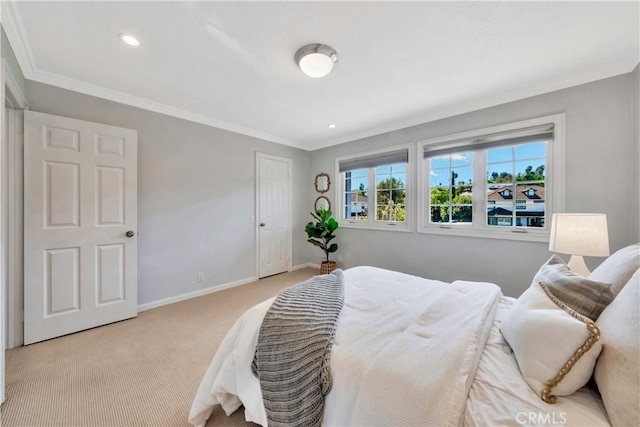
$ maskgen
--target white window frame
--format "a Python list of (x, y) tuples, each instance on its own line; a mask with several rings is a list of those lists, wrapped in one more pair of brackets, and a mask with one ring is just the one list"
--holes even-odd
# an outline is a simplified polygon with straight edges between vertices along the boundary
[[(404, 232), (412, 232), (415, 228), (416, 219), (415, 214), (416, 186), (415, 163), (415, 143), (407, 143), (355, 154), (342, 156), (335, 159), (336, 205), (334, 216), (339, 223), (340, 227), (347, 228), (381, 230)], [(369, 213), (367, 221), (343, 219), (345, 208), (344, 192), (344, 177), (339, 166), (341, 161), (355, 160), (360, 158), (402, 150), (408, 150), (408, 161), (406, 165), (405, 200), (405, 209), (406, 219), (404, 223), (391, 221), (387, 222), (375, 220), (376, 206), (376, 196), (375, 173), (374, 168), (370, 168), (368, 179), (369, 184), (368, 189), (370, 200), (368, 204)]]
[[(565, 173), (566, 169), (565, 150), (566, 115), (562, 113), (517, 122), (439, 137), (418, 142), (417, 151), (420, 155), (417, 160), (418, 166), (420, 201), (418, 205), (418, 232), (421, 233), (540, 242), (548, 242), (549, 238), (552, 214), (565, 211)], [(546, 124), (554, 124), (554, 140), (547, 146), (546, 155), (545, 226), (542, 230), (531, 227), (502, 227), (488, 226), (486, 222), (487, 201), (480, 188), (476, 189), (476, 185), (486, 186), (486, 157), (482, 149), (474, 155), (473, 168), (474, 195), (473, 204), (473, 222), (469, 224), (430, 224), (427, 217), (430, 198), (429, 175), (429, 168), (422, 155), (425, 147), (437, 145), (445, 148), (449, 142), (478, 138), (486, 135), (512, 131)], [(466, 147), (462, 146), (459, 151), (464, 151)]]

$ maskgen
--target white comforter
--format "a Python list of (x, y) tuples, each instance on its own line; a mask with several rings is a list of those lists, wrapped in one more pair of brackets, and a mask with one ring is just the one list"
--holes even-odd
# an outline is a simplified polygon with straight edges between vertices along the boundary
[[(491, 327), (501, 292), (497, 286), (489, 283), (456, 281), (450, 284), (371, 267), (358, 267), (345, 271), (345, 303), (338, 323), (331, 361), (333, 387), (326, 399), (323, 426), (354, 425), (452, 426), (461, 424), (468, 392)], [(191, 409), (189, 423), (202, 426), (208, 418), (214, 405), (219, 403), (228, 415), (244, 404), (246, 420), (268, 426), (258, 380), (252, 375), (250, 367), (261, 322), (272, 301), (268, 300), (247, 311), (225, 337), (200, 386)]]

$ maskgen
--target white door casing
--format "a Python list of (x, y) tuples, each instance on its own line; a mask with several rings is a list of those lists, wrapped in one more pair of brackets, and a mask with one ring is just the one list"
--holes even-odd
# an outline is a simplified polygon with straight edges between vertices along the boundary
[(257, 204), (258, 266), (258, 277), (260, 278), (291, 270), (291, 249), (292, 245), (291, 228), (291, 202), (292, 160), (257, 152), (257, 187), (258, 193)]
[(24, 154), (24, 344), (28, 344), (137, 316), (137, 131), (29, 111), (24, 112)]
[[(4, 105), (10, 108), (3, 110), (0, 128), (0, 173), (0, 187), (2, 191), (0, 198), (0, 403), (5, 401), (5, 368), (4, 353), (5, 345), (11, 348), (16, 346), (16, 314), (22, 313), (22, 304), (16, 306), (15, 301), (17, 294), (21, 295), (21, 264), (17, 265), (16, 251), (21, 243), (22, 232), (21, 213), (22, 205), (21, 198), (17, 197), (16, 190), (20, 191), (21, 196), (22, 156), (22, 117), (20, 111), (11, 110), (11, 108), (24, 109), (28, 107), (25, 96), (10, 69), (4, 58), (0, 67), (0, 96), (4, 101)], [(19, 322), (22, 327), (20, 316)]]
[(5, 261), (7, 258), (5, 253), (6, 249), (7, 235), (5, 224), (7, 223), (5, 219), (7, 208), (6, 185), (5, 181), (7, 166), (5, 150), (7, 137), (6, 129), (4, 104), (5, 96), (5, 76), (4, 63), (0, 69), (0, 96), (3, 101), (3, 109), (0, 115), (0, 219), (0, 406), (5, 400), (5, 354), (6, 342), (5, 338), (6, 322), (6, 302), (5, 298), (6, 282), (7, 275)]
[(7, 283), (5, 295), (5, 301), (6, 317), (2, 319), (6, 324), (6, 339), (7, 349), (23, 345), (23, 250), (22, 246), (23, 234), (22, 212), (23, 206), (22, 191), (23, 171), (23, 110), (28, 109), (28, 102), (19, 84), (6, 60), (2, 57), (2, 67), (4, 82), (4, 96), (6, 109), (5, 122), (7, 139), (5, 143), (5, 148), (7, 156), (4, 177), (6, 181), (7, 202), (6, 211), (6, 223), (7, 231), (4, 236), (7, 247), (7, 267), (6, 271)]
[(22, 212), (23, 206), (22, 196), (23, 168), (23, 111), (7, 108), (5, 111), (8, 159), (5, 177), (7, 177), (7, 236), (8, 243), (7, 260), (7, 286), (5, 294), (7, 314), (7, 349), (14, 348), (23, 344), (23, 248), (23, 216)]

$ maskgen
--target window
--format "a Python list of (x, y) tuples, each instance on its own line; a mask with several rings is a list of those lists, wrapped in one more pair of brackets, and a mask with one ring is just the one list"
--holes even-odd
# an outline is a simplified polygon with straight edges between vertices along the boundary
[(411, 172), (409, 157), (412, 150), (410, 146), (406, 145), (399, 147), (395, 147), (389, 150), (372, 152), (353, 157), (352, 156), (336, 159), (338, 174), (338, 190), (339, 214), (338, 219), (343, 227), (377, 228), (397, 229), (404, 231), (409, 231), (411, 215), (409, 209), (411, 205), (408, 191), (410, 190)]
[(540, 140), (529, 143), (522, 143), (486, 149), (487, 201), (495, 202), (487, 207), (487, 226), (494, 226), (539, 227), (544, 229), (545, 223), (546, 154), (549, 142), (552, 141), (552, 133), (543, 131), (539, 135), (532, 137)]
[(375, 219), (378, 221), (406, 222), (406, 174), (407, 164), (404, 163), (382, 166), (375, 168), (376, 196), (376, 215)]
[(420, 205), (420, 232), (543, 241), (548, 237), (551, 212), (563, 210), (564, 163), (564, 114), (551, 116), (437, 139), (417, 144), (423, 156), (420, 166), (424, 196)]
[(369, 169), (357, 169), (345, 172), (344, 177), (344, 201), (345, 199), (343, 219), (367, 221), (368, 215), (368, 207)]
[(473, 152), (459, 152), (430, 158), (430, 222), (435, 223), (471, 223), (473, 215), (472, 209), (473, 195)]

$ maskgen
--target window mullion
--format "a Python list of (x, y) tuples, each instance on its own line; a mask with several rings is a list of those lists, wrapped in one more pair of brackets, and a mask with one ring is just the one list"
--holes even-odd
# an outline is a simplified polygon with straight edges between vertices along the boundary
[(416, 194), (423, 193), (422, 197), (418, 197), (418, 202), (422, 207), (421, 214), (421, 218), (419, 218), (418, 227), (427, 227), (430, 223), (431, 201), (431, 187), (430, 178), (431, 170), (428, 159), (420, 158), (419, 162), (421, 163), (422, 168), (418, 168), (419, 180), (418, 186)]
[(554, 203), (555, 199), (554, 194), (557, 190), (554, 180), (554, 173), (558, 168), (554, 167), (554, 155), (555, 145), (557, 144), (557, 140), (547, 143), (545, 160), (546, 164), (545, 171), (545, 211), (544, 222), (550, 226), (551, 222), (551, 216), (553, 212), (557, 212), (557, 208)]
[(486, 225), (486, 186), (487, 188), (486, 180), (486, 150), (476, 150), (474, 153), (473, 166), (474, 164), (473, 175), (473, 192), (474, 196), (472, 226), (475, 228), (482, 228), (484, 223)]
[(516, 173), (517, 175), (516, 164), (517, 161), (516, 156), (516, 146), (511, 147), (512, 155), (512, 172), (511, 170), (512, 176), (512, 189), (511, 193), (512, 197), (511, 202), (512, 220), (512, 224), (511, 229), (515, 229), (517, 226), (517, 214), (516, 210), (517, 190), (517, 186)]
[(367, 223), (371, 224), (375, 224), (375, 218), (377, 214), (377, 189), (375, 183), (375, 168), (369, 168), (368, 172), (369, 196), (373, 200), (368, 200), (368, 210)]
[(336, 184), (336, 193), (339, 197), (336, 201), (334, 216), (340, 220), (345, 219), (346, 206), (345, 185), (345, 173), (339, 173), (339, 179)]

